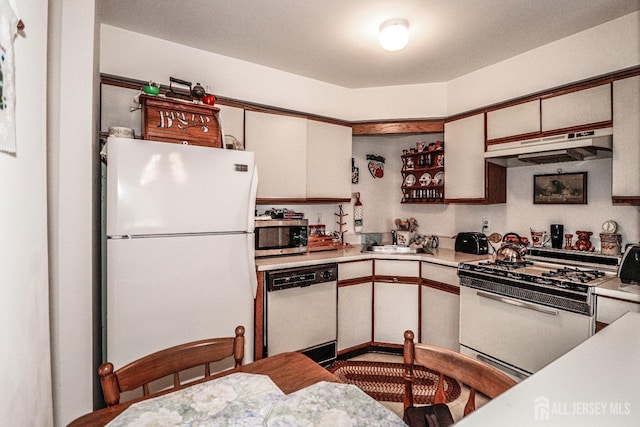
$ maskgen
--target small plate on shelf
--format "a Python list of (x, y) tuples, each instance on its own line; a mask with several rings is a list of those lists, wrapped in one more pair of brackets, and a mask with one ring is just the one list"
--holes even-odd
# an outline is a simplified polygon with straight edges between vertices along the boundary
[(406, 176), (404, 183), (405, 186), (411, 186), (415, 185), (416, 179), (416, 178), (413, 174), (409, 174), (411, 175)]
[(439, 171), (434, 177), (432, 182), (435, 186), (436, 185), (440, 186), (444, 184), (444, 173), (443, 171)]
[(421, 186), (427, 186), (432, 182), (432, 178), (430, 174), (428, 173), (423, 173), (419, 180)]

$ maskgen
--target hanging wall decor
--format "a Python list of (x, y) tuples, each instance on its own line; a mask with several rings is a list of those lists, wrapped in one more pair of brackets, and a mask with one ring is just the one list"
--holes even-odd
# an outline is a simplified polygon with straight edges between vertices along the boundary
[(587, 172), (579, 172), (577, 173), (562, 173), (539, 175), (534, 175), (533, 190), (533, 204), (587, 204)]
[(358, 184), (359, 182), (359, 168), (355, 166), (355, 160), (356, 159), (352, 158), (352, 184)]
[(16, 93), (15, 94), (14, 40), (21, 22), (12, 6), (12, 2), (5, 0), (1, 0), (0, 3), (0, 152), (5, 152), (11, 154), (16, 154), (15, 115)]
[(369, 171), (374, 178), (382, 178), (384, 175), (384, 165), (385, 159), (384, 157), (372, 154), (366, 154), (366, 158), (368, 161), (368, 167)]

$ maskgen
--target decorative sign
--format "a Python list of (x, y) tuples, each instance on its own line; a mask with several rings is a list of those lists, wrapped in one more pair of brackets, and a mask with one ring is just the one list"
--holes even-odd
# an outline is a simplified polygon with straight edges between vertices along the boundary
[(372, 154), (366, 154), (366, 158), (368, 161), (368, 167), (369, 171), (374, 178), (382, 178), (384, 175), (384, 167), (385, 157), (379, 156)]

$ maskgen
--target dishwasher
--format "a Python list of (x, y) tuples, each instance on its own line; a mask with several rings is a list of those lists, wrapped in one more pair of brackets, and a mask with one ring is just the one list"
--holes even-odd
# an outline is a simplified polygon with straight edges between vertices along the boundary
[(337, 263), (270, 271), (266, 273), (265, 311), (263, 353), (265, 357), (285, 352), (294, 351), (303, 353), (321, 365), (327, 365), (336, 359), (337, 343)]

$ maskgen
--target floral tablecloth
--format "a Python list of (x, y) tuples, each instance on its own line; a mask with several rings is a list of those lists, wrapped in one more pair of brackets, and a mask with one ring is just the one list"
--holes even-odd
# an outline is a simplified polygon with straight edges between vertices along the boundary
[(179, 391), (131, 405), (110, 423), (108, 427), (133, 426), (222, 426), (255, 427), (261, 426), (278, 427), (325, 426), (329, 427), (386, 426), (406, 426), (400, 418), (353, 385), (325, 382), (320, 382), (286, 396), (266, 375), (236, 373), (231, 375), (189, 387)]

